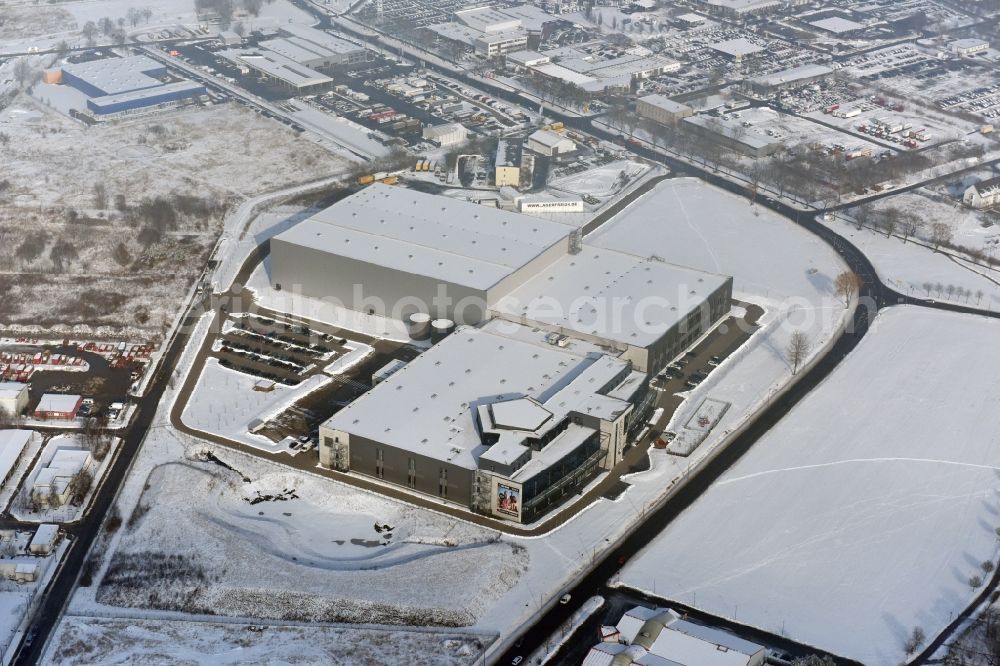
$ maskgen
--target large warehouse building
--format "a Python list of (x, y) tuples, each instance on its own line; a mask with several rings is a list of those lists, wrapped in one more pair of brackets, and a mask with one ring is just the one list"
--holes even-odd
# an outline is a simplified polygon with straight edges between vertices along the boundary
[(622, 356), (638, 370), (649, 373), (662, 369), (730, 311), (732, 278), (669, 264), (661, 260), (583, 245), (575, 228), (561, 223), (377, 183), (281, 233), (271, 240), (271, 283), (274, 288), (330, 300), (349, 309), (402, 320), (417, 312), (471, 326), (494, 317), (587, 341)]
[(467, 324), (476, 324), (485, 317), (488, 306), (567, 252), (572, 226), (392, 186), (375, 184), (341, 201), (271, 239), (271, 277), (272, 287), (337, 301), (345, 307), (375, 315), (402, 319), (417, 311)]
[(587, 246), (578, 253), (564, 256), (493, 305), (491, 313), (495, 316), (608, 347), (619, 353), (641, 371), (652, 372), (665, 366), (699, 338), (731, 309), (732, 278), (669, 264), (654, 258), (644, 258), (617, 251)]
[(643, 378), (627, 361), (596, 352), (571, 352), (543, 341), (528, 342), (531, 332), (510, 336), (475, 328), (462, 328), (391, 375), (319, 427), (321, 464), (327, 467), (359, 473), (499, 517), (529, 523), (564, 500), (601, 470), (610, 468), (621, 460), (629, 417), (648, 389)]
[(88, 96), (86, 111), (97, 120), (104, 120), (142, 111), (173, 106), (206, 94), (205, 86), (186, 80), (170, 80), (165, 66), (146, 56), (128, 56), (119, 58), (110, 58), (63, 65), (56, 75), (49, 78), (73, 87)]

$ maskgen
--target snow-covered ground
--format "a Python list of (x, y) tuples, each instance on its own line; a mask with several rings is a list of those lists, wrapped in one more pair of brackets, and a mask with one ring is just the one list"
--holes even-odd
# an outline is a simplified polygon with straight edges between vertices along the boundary
[[(931, 225), (942, 222), (948, 225), (952, 232), (952, 243), (970, 250), (992, 252), (995, 256), (1000, 247), (1000, 214), (984, 211), (975, 211), (961, 204), (961, 198), (965, 188), (962, 184), (967, 183), (966, 187), (980, 180), (992, 177), (992, 172), (984, 170), (981, 175), (961, 179), (948, 188), (948, 194), (925, 188), (898, 194), (877, 200), (867, 205), (872, 210), (882, 213), (890, 209), (896, 209), (904, 216), (917, 220), (921, 224), (916, 234), (925, 240), (930, 238)], [(850, 214), (854, 215), (857, 209), (852, 209)]]
[(324, 664), (328, 666), (350, 666), (361, 663), (371, 666), (390, 666), (413, 661), (414, 655), (420, 655), (419, 663), (429, 666), (458, 666), (473, 663), (484, 647), (481, 640), (468, 634), (323, 626), (314, 624), (306, 626), (267, 626), (205, 621), (118, 619), (78, 616), (68, 616), (60, 626), (43, 661), (54, 666), (88, 666), (99, 663), (106, 666), (143, 665), (241, 666), (248, 664)]
[[(214, 244), (227, 208), (244, 199), (343, 172), (347, 163), (314, 144), (296, 139), (286, 128), (233, 105), (183, 110), (87, 128), (23, 95), (0, 113), (0, 132), (11, 138), (4, 148), (4, 180), (10, 185), (0, 203), (0, 264), (6, 268), (0, 276), (0, 289), (7, 295), (0, 305), (0, 319), (8, 326), (81, 335), (96, 332), (153, 340), (169, 327), (182, 300)], [(174, 204), (176, 210), (187, 207), (152, 233), (148, 204), (159, 196)], [(96, 195), (98, 183), (107, 195), (103, 204)], [(246, 221), (237, 214), (235, 222), (244, 230)]]
[[(113, 606), (267, 619), (451, 626), (471, 625), (494, 598), (508, 589), (528, 563), (524, 549), (497, 540), (493, 532), (315, 476), (224, 449), (215, 449), (213, 454), (237, 471), (194, 461), (168, 463), (152, 468), (136, 507), (127, 516), (123, 534), (100, 581), (95, 600), (104, 607)], [(464, 581), (461, 586), (443, 585), (440, 581), (456, 577)], [(177, 557), (183, 573), (160, 557)]]
[(975, 596), (969, 578), (981, 573), (980, 562), (997, 559), (996, 480), (1000, 464), (994, 436), (1000, 429), (1000, 414), (989, 399), (1000, 367), (1000, 353), (994, 343), (1000, 333), (1000, 321), (902, 306), (880, 313), (868, 335), (840, 368), (761, 440), (622, 572), (621, 582), (829, 650), (874, 666), (894, 666), (904, 658), (902, 644), (915, 626), (932, 636)]
[(825, 223), (861, 250), (874, 266), (881, 280), (900, 293), (917, 297), (945, 300), (986, 310), (997, 310), (1000, 306), (1000, 272), (952, 259), (948, 254), (937, 252), (922, 244), (906, 242), (896, 237), (890, 238), (866, 228), (859, 231), (854, 223), (838, 218)]
[(581, 172), (553, 179), (549, 182), (548, 187), (555, 190), (580, 195), (589, 195), (601, 198), (613, 196), (650, 170), (650, 166), (627, 160), (620, 160), (600, 166), (590, 168)]
[[(11, 53), (25, 52), (31, 49), (45, 50), (54, 48), (62, 40), (72, 47), (87, 45), (80, 29), (89, 21), (96, 23), (106, 17), (115, 22), (119, 19), (126, 19), (129, 9), (148, 8), (152, 13), (149, 19), (140, 18), (137, 24), (125, 23), (126, 32), (137, 37), (181, 25), (191, 28), (199, 25), (193, 0), (145, 0), (139, 4), (131, 0), (76, 0), (45, 6), (30, 0), (9, 0), (5, 5), (5, 13), (9, 13), (9, 22), (0, 32), (0, 52)], [(241, 22), (247, 29), (274, 28), (281, 24), (291, 22), (310, 26), (315, 22), (311, 15), (299, 9), (287, 0), (273, 0), (263, 3), (258, 16), (254, 17), (241, 10), (234, 13), (234, 23)], [(110, 43), (110, 38), (98, 32), (97, 43)], [(217, 32), (217, 28), (208, 27), (210, 31)]]
[(269, 452), (290, 452), (283, 442), (274, 442), (265, 436), (250, 433), (250, 428), (255, 421), (265, 421), (276, 416), (298, 400), (329, 383), (334, 378), (324, 374), (316, 374), (293, 386), (275, 383), (271, 391), (255, 391), (254, 387), (261, 378), (224, 367), (214, 357), (207, 359), (198, 382), (187, 403), (182, 415), (185, 425), (200, 431), (217, 435)]

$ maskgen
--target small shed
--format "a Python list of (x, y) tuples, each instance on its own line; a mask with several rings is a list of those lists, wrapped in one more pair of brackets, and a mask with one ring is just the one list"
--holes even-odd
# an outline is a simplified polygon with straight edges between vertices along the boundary
[(39, 525), (29, 544), (29, 553), (45, 555), (50, 554), (58, 541), (59, 533), (59, 529), (58, 525), (49, 523), (44, 523)]

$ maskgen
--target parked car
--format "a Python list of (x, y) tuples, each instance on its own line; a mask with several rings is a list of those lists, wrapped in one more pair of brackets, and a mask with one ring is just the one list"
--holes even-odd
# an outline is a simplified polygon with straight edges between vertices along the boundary
[(717, 355), (711, 357), (707, 363), (711, 366), (718, 366), (723, 360), (721, 356)]
[(568, 594), (561, 595), (563, 596), (559, 599), (559, 603), (563, 605), (568, 604), (571, 599), (571, 595), (567, 593)]

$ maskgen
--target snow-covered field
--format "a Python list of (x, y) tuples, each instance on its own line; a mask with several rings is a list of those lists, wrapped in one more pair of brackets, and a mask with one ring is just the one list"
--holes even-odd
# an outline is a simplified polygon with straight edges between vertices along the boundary
[(245, 665), (324, 664), (328, 666), (350, 666), (361, 663), (371, 666), (390, 666), (413, 661), (414, 655), (420, 655), (419, 663), (429, 666), (457, 666), (473, 663), (484, 646), (479, 639), (467, 635), (430, 632), (318, 626), (263, 626), (260, 631), (249, 630), (247, 624), (199, 621), (116, 619), (69, 616), (61, 625), (43, 662), (55, 666), (88, 666), (99, 663), (108, 666), (139, 664), (170, 666), (181, 663), (196, 666), (240, 666)]
[[(215, 241), (227, 207), (247, 197), (340, 172), (346, 163), (313, 144), (295, 139), (284, 127), (234, 106), (181, 111), (87, 128), (23, 96), (0, 113), (0, 131), (11, 139), (4, 149), (4, 180), (9, 185), (0, 199), (0, 264), (6, 267), (0, 282), (6, 297), (0, 305), (0, 317), (6, 325), (51, 327), (104, 326), (154, 338), (166, 330)], [(159, 196), (172, 204), (177, 216), (154, 215), (149, 206)], [(101, 184), (107, 200), (100, 202), (95, 187)]]
[(838, 218), (826, 223), (861, 250), (872, 263), (884, 283), (901, 293), (921, 298), (945, 300), (986, 310), (997, 310), (1000, 306), (1000, 272), (982, 267), (973, 267), (969, 264), (957, 261), (924, 245), (911, 242), (904, 243), (899, 237), (887, 238), (884, 233), (877, 233), (866, 228), (858, 231), (856, 225)]
[(215, 434), (253, 447), (272, 452), (288, 451), (283, 442), (276, 443), (264, 436), (250, 433), (251, 423), (257, 420), (265, 421), (275, 416), (301, 398), (332, 381), (332, 377), (321, 374), (313, 375), (293, 387), (277, 383), (270, 392), (254, 391), (254, 386), (260, 378), (221, 366), (216, 358), (208, 358), (195, 388), (182, 414), (183, 424), (200, 431)]
[(995, 434), (1000, 430), (1000, 414), (989, 399), (1000, 367), (1000, 353), (994, 343), (1000, 333), (1000, 321), (902, 306), (881, 313), (867, 336), (840, 368), (762, 439), (623, 571), (621, 582), (802, 641), (873, 666), (894, 666), (904, 658), (903, 643), (915, 626), (932, 636), (975, 596), (969, 577), (982, 574), (980, 563), (998, 558), (996, 481), (1000, 466)]
[[(488, 603), (511, 586), (528, 562), (524, 549), (497, 540), (490, 531), (235, 452), (219, 449), (213, 453), (238, 473), (210, 463), (174, 462), (153, 468), (136, 508), (126, 519), (125, 532), (111, 556), (109, 568), (100, 581), (95, 600), (102, 605), (145, 608), (191, 613), (311, 621), (457, 626), (472, 625)], [(461, 579), (462, 585), (442, 585), (447, 579)]]
[[(9, 19), (0, 30), (0, 52), (12, 53), (25, 52), (32, 48), (43, 50), (54, 48), (62, 40), (72, 47), (87, 45), (80, 29), (89, 21), (96, 23), (106, 17), (114, 21), (127, 18), (129, 9), (150, 9), (150, 19), (140, 18), (135, 26), (126, 21), (125, 28), (130, 35), (137, 36), (180, 25), (195, 27), (199, 24), (193, 0), (144, 0), (140, 3), (130, 0), (73, 0), (53, 6), (40, 5), (33, 0), (9, 0), (4, 3), (5, 18)], [(311, 15), (297, 8), (287, 0), (274, 0), (263, 3), (258, 16), (254, 17), (237, 7), (233, 22), (241, 22), (247, 29), (274, 28), (279, 24), (291, 22), (308, 25), (315, 23)], [(110, 38), (99, 32), (94, 40), (98, 43), (110, 43)]]
[(579, 195), (589, 195), (602, 198), (614, 195), (643, 175), (649, 170), (649, 166), (628, 160), (620, 160), (600, 166), (589, 168), (585, 171), (554, 179), (549, 182), (549, 188), (556, 190)]

